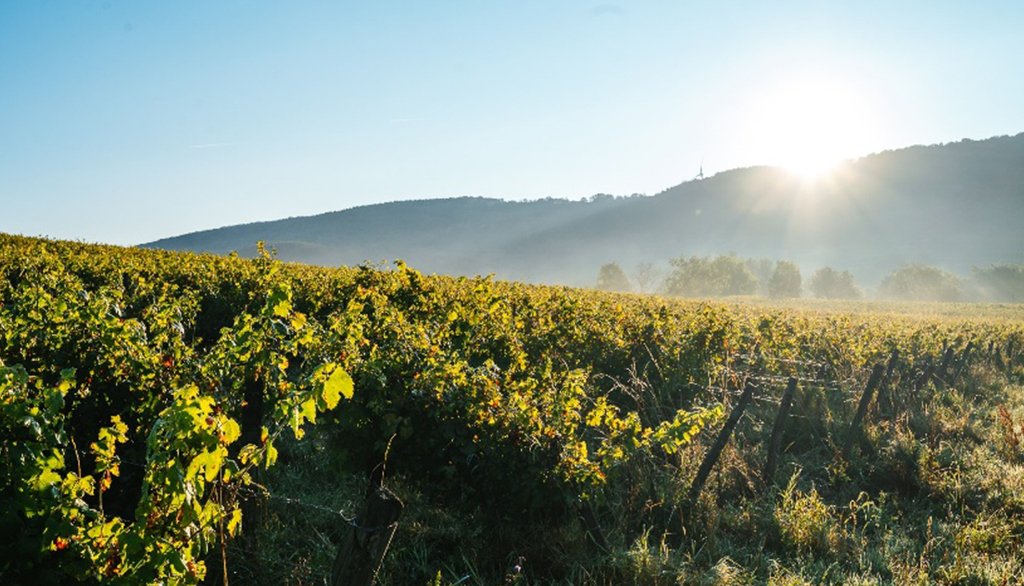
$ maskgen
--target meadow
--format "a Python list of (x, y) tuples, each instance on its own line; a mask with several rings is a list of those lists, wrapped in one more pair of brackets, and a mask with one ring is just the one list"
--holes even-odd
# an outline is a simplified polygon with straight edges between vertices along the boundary
[[(341, 584), (349, 562), (337, 554), (352, 541), (384, 555), (371, 569), (378, 584), (863, 584), (1008, 584), (1024, 582), (1024, 351), (1024, 311), (1018, 306), (745, 300), (696, 301), (424, 275), (405, 265), (329, 269), (282, 263), (265, 251), (257, 260), (121, 248), (0, 235), (0, 531), (14, 539), (0, 554), (0, 579), (11, 584)], [(401, 508), (396, 522), (372, 523), (374, 496), (384, 494)]]

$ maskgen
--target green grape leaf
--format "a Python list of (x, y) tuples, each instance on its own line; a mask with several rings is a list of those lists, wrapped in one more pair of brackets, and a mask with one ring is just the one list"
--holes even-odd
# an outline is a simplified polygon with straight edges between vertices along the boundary
[(307, 421), (315, 424), (316, 412), (316, 403), (315, 398), (310, 398), (299, 405), (302, 417)]
[(349, 374), (343, 369), (339, 367), (334, 369), (326, 381), (323, 388), (323, 397), (329, 409), (333, 409), (339, 401), (342, 395), (347, 399), (352, 399), (354, 392), (354, 387), (353, 382)]

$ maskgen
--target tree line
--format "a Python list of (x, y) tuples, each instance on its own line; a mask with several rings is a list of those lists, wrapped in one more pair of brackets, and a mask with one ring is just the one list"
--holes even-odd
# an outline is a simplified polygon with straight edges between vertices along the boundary
[[(827, 266), (816, 269), (805, 282), (800, 268), (796, 263), (786, 260), (773, 261), (766, 258), (741, 258), (733, 253), (714, 256), (682, 255), (669, 261), (667, 272), (647, 262), (638, 263), (630, 276), (617, 262), (608, 263), (599, 268), (597, 288), (604, 291), (655, 293), (682, 297), (763, 296), (771, 298), (797, 298), (807, 295), (815, 298), (834, 299), (860, 299), (865, 297), (864, 289), (857, 283), (850, 271)], [(983, 268), (972, 267), (970, 277), (961, 277), (938, 267), (919, 264), (908, 264), (893, 270), (878, 285), (874, 296), (880, 299), (952, 302), (971, 301), (1024, 303), (1024, 265), (993, 264)]]

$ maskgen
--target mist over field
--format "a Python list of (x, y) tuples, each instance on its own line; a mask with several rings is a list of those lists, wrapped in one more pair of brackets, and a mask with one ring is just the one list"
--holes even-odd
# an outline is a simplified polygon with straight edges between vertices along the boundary
[[(224, 227), (151, 242), (144, 247), (252, 256), (260, 239), (283, 260), (331, 266), (403, 260), (421, 272), (469, 276), (493, 274), (500, 279), (690, 296), (771, 295), (857, 298), (865, 295), (890, 299), (1019, 301), (1023, 299), (1024, 219), (1024, 134), (913, 147), (869, 155), (840, 165), (812, 179), (778, 167), (755, 167), (731, 170), (685, 182), (653, 195), (595, 195), (576, 202), (562, 199), (508, 201), (479, 197), (395, 202), (358, 207), (319, 215)], [(769, 285), (776, 263), (792, 263), (801, 284), (771, 291)], [(622, 278), (601, 272), (614, 264)]]

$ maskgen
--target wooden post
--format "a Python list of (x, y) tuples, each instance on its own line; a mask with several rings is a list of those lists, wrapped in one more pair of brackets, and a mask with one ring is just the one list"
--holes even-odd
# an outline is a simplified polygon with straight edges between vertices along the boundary
[(925, 354), (921, 360), (925, 366), (915, 379), (913, 385), (912, 390), (915, 396), (919, 390), (920, 391), (923, 386), (928, 383), (931, 375), (932, 367), (932, 356), (929, 354)]
[(957, 378), (961, 377), (967, 365), (974, 347), (974, 342), (970, 341), (967, 345), (958, 363), (955, 375), (956, 379)]
[(955, 355), (955, 351), (952, 346), (948, 346), (944, 352), (942, 360), (940, 367), (940, 372), (942, 376), (946, 375), (949, 368)]
[(769, 444), (769, 449), (763, 475), (764, 483), (768, 485), (772, 484), (777, 464), (777, 456), (781, 447), (781, 443), (786, 421), (797, 386), (797, 379), (791, 376), (788, 380), (787, 387), (782, 396), (778, 413), (773, 426)]
[(733, 408), (727, 421), (713, 444), (707, 453), (688, 492), (688, 502), (691, 504), (695, 503), (704, 484), (744, 411), (751, 400), (752, 395), (756, 387), (752, 382), (748, 382), (738, 402)]
[(1003, 360), (1001, 350), (998, 345), (995, 345), (993, 352), (993, 359), (996, 366), (1000, 371), (1006, 371), (1006, 366)]
[(397, 528), (397, 521), (405, 505), (392, 492), (380, 485), (371, 489), (363, 510), (347, 530), (334, 562), (329, 586), (372, 586)]
[(933, 364), (929, 361), (924, 370), (915, 382), (914, 389), (915, 396), (932, 378), (934, 373), (933, 370)]
[(877, 401), (880, 407), (886, 399), (890, 407), (895, 406), (895, 399), (893, 391), (886, 393), (888, 387), (892, 382), (893, 376), (897, 362), (899, 358), (899, 349), (893, 349), (887, 364), (885, 372), (885, 376), (879, 387)]
[(886, 378), (891, 380), (897, 362), (899, 358), (899, 349), (895, 348), (892, 353), (888, 362), (886, 369)]
[(948, 346), (944, 353), (940, 364), (932, 371), (932, 380), (938, 390), (944, 389), (948, 381), (948, 371), (954, 355), (954, 350), (952, 346)]
[(869, 406), (874, 392), (881, 380), (884, 370), (884, 365), (881, 363), (877, 363), (873, 370), (859, 404), (858, 409), (852, 422), (843, 448), (843, 459), (848, 460), (854, 439)]

